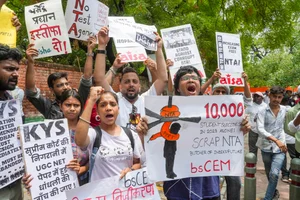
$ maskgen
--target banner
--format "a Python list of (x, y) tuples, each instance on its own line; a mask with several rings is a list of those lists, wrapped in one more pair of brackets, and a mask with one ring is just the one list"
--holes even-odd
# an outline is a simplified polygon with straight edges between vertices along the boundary
[(218, 59), (218, 66), (222, 75), (222, 76), (219, 81), (221, 84), (233, 86), (244, 86), (244, 81), (241, 77), (241, 75), (243, 71), (243, 67), (241, 49), (240, 38), (239, 34), (232, 34), (216, 32), (217, 53)]
[(183, 66), (191, 65), (197, 68), (202, 78), (206, 77), (205, 73), (200, 56), (196, 42), (191, 25), (187, 24), (188, 25), (183, 25), (169, 28), (165, 29), (161, 29), (161, 33), (164, 44), (165, 49), (167, 58), (174, 62), (174, 66), (170, 67), (171, 77), (173, 77), (179, 68)]
[(98, 31), (104, 26), (107, 26), (108, 20), (109, 8), (104, 4), (96, 0), (68, 0), (65, 14), (66, 24), (68, 32), (70, 38), (87, 41), (90, 36), (97, 35)]
[(13, 16), (13, 11), (4, 5), (3, 5), (0, 11), (0, 28), (1, 26), (0, 33), (0, 43), (5, 44), (11, 47), (11, 48), (15, 48), (16, 46), (16, 27), (13, 26), (11, 21), (14, 15)]
[(22, 177), (24, 173), (24, 166), (20, 144), (19, 140), (17, 139), (18, 127), (22, 122), (20, 107), (20, 103), (19, 100), (11, 100), (7, 101), (0, 101), (0, 161), (0, 189), (12, 183)]
[(120, 176), (116, 176), (104, 179), (87, 184), (75, 189), (66, 192), (67, 196), (67, 200), (90, 200), (94, 199), (101, 200), (133, 200), (131, 199), (140, 200), (144, 199), (153, 200), (161, 200), (157, 189), (155, 183), (149, 182), (146, 169), (144, 167), (143, 169), (137, 170), (127, 173), (125, 177), (120, 180)]
[(172, 179), (177, 179), (189, 177), (210, 176), (242, 176), (244, 167), (244, 139), (243, 134), (240, 130), (241, 123), (244, 113), (243, 99), (242, 96), (227, 96), (192, 96), (188, 97), (176, 96), (149, 96), (145, 97), (146, 114), (148, 118), (148, 125), (149, 129), (148, 133), (145, 137), (145, 148), (149, 178), (152, 181), (164, 181)]
[(60, 0), (52, 0), (50, 1), (46, 1), (29, 6), (25, 6), (25, 17), (26, 25), (30, 43), (35, 44), (35, 48), (38, 50), (39, 54), (37, 58), (41, 58), (46, 57), (58, 55), (71, 53), (71, 48), (68, 36), (63, 12), (61, 2)]
[(66, 199), (65, 191), (70, 190), (78, 186), (77, 173), (65, 167), (73, 157), (71, 143), (68, 126), (67, 119), (61, 119), (57, 120), (48, 120), (44, 122), (25, 124), (20, 128), (22, 145), (26, 169), (26, 172), (34, 178), (30, 183), (32, 186), (30, 190), (32, 199)]

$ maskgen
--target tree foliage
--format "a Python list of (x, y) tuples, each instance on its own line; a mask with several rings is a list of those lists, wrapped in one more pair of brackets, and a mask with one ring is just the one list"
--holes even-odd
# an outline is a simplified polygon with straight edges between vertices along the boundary
[[(186, 24), (191, 24), (195, 35), (200, 53), (207, 75), (210, 76), (217, 67), (217, 59), (215, 37), (215, 32), (239, 33), (241, 36), (244, 68), (254, 85), (258, 86), (274, 84), (286, 84), (291, 85), (289, 80), (298, 81), (288, 77), (293, 75), (292, 71), (298, 70), (299, 52), (297, 48), (299, 45), (299, 29), (298, 25), (300, 10), (300, 1), (295, 0), (202, 0), (106, 0), (102, 2), (109, 6), (111, 16), (134, 16), (136, 22), (155, 26), (159, 29)], [(78, 65), (78, 61), (82, 67), (83, 66), (85, 55), (85, 43), (80, 41), (71, 40), (72, 44), (73, 53), (66, 55), (47, 58), (47, 61), (73, 65)], [(24, 50), (28, 43), (24, 19), (24, 5), (28, 5), (39, 2), (36, 0), (9, 0), (7, 5), (16, 11), (24, 26), (18, 37), (18, 43)], [(113, 48), (111, 42), (109, 46), (111, 53)], [(65, 7), (67, 0), (62, 0)], [(110, 61), (114, 58), (110, 55)]]

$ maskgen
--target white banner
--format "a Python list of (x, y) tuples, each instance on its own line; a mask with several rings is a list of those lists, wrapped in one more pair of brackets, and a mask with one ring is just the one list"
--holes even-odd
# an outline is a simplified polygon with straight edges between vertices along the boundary
[(18, 127), (22, 122), (20, 107), (20, 103), (19, 100), (11, 100), (7, 101), (0, 101), (0, 189), (6, 186), (15, 181), (23, 176), (24, 170), (24, 166), (20, 144), (19, 140), (17, 138)]
[(93, 35), (97, 35), (98, 31), (104, 26), (107, 26), (108, 20), (109, 8), (104, 4), (96, 0), (68, 0), (65, 14), (66, 24), (68, 32), (70, 38), (87, 41), (88, 37)]
[(39, 54), (37, 58), (41, 58), (46, 57), (58, 55), (71, 53), (71, 48), (68, 36), (63, 12), (61, 2), (60, 0), (51, 0), (46, 1), (25, 7), (25, 17), (26, 25), (30, 43), (35, 44), (35, 48), (38, 50)]
[(161, 29), (161, 33), (167, 57), (167, 59), (171, 59), (174, 63), (173, 69), (174, 73), (170, 75), (173, 76), (181, 66), (191, 65), (197, 68), (201, 73), (202, 77), (206, 77), (205, 73), (200, 56), (196, 42), (191, 25), (187, 24), (188, 25), (183, 25), (169, 28), (165, 29)]
[(77, 173), (65, 167), (73, 157), (71, 143), (68, 126), (67, 119), (61, 119), (59, 120), (47, 120), (46, 122), (32, 123), (21, 126), (20, 130), (21, 134), (22, 148), (24, 155), (25, 164), (27, 173), (33, 177), (31, 184), (32, 186), (30, 190), (32, 199), (66, 199), (65, 191), (70, 190), (78, 186)]
[(75, 189), (66, 192), (68, 200), (90, 200), (94, 199), (101, 200), (130, 200), (134, 199), (139, 200), (145, 199), (152, 200), (161, 200), (157, 189), (155, 183), (149, 182), (146, 169), (144, 167), (143, 169), (137, 170), (127, 173), (125, 177), (121, 181), (119, 176), (109, 177), (111, 178), (104, 179), (87, 184)]
[(240, 130), (240, 126), (244, 112), (243, 100), (242, 96), (195, 96), (187, 97), (175, 96), (171, 97), (163, 96), (148, 96), (145, 98), (146, 112), (149, 130), (147, 136), (145, 136), (145, 147), (147, 162), (148, 173), (150, 181), (163, 181), (188, 177), (229, 175), (227, 176), (242, 176), (244, 167), (244, 139), (243, 134)]
[(240, 38), (239, 34), (233, 34), (216, 32), (216, 40), (217, 50), (218, 62), (218, 66), (222, 75), (221, 79), (219, 81), (221, 84), (233, 86), (244, 86), (244, 81), (241, 77), (243, 70), (242, 56), (241, 49)]

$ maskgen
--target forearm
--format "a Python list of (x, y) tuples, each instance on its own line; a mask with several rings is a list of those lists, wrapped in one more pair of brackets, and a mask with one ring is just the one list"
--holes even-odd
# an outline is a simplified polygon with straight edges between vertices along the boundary
[(111, 86), (112, 86), (114, 77), (115, 77), (115, 74), (110, 70), (108, 70), (105, 76), (105, 79), (107, 83)]
[(88, 146), (89, 142), (88, 135), (88, 130), (90, 125), (88, 122), (90, 121), (90, 117), (92, 112), (92, 109), (95, 103), (88, 99), (87, 102), (86, 106), (77, 124), (76, 129), (75, 138), (75, 142), (79, 147), (83, 148), (87, 146)]
[[(95, 86), (102, 86), (105, 90), (109, 90), (109, 86), (108, 81), (107, 83), (105, 77), (106, 59), (106, 55), (104, 54), (99, 54), (99, 52), (96, 56), (95, 66), (94, 73), (94, 78)], [(98, 45), (98, 50), (105, 50), (105, 46)]]
[(244, 94), (246, 98), (251, 98), (251, 93), (250, 88), (247, 82), (245, 80), (244, 87)]
[(78, 175), (82, 175), (83, 174), (89, 170), (89, 164), (87, 164), (85, 165), (80, 167), (80, 169)]
[(89, 49), (88, 48), (87, 55), (84, 67), (84, 77), (85, 79), (89, 79), (92, 75), (93, 65), (93, 51)]
[(163, 53), (161, 48), (158, 48), (156, 52), (157, 71), (156, 73), (157, 75), (157, 79), (155, 83), (155, 87), (158, 95), (160, 95), (163, 91), (167, 83), (168, 79), (166, 67), (166, 65)]
[(173, 86), (171, 76), (169, 73), (168, 80), (168, 89), (169, 95), (173, 94)]
[(213, 82), (213, 78), (212, 77), (206, 81), (201, 87), (201, 93), (204, 94), (206, 90)]
[(26, 72), (26, 78), (25, 85), (27, 90), (35, 91), (35, 77), (34, 62), (32, 61), (28, 61)]
[(135, 163), (137, 164), (133, 164), (131, 168), (131, 170), (137, 170), (141, 168), (141, 164), (139, 163)]

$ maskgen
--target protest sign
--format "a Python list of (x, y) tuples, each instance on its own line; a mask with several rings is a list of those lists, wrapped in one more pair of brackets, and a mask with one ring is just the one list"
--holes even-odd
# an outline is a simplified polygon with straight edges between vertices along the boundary
[(16, 47), (16, 27), (13, 26), (11, 21), (14, 15), (13, 16), (13, 11), (4, 5), (3, 5), (0, 11), (0, 25), (1, 29), (0, 30), (0, 43), (5, 44), (11, 47)]
[(32, 186), (30, 190), (32, 199), (66, 199), (65, 191), (70, 190), (78, 186), (77, 173), (65, 167), (73, 157), (70, 137), (68, 127), (67, 119), (60, 119), (58, 120), (47, 120), (47, 122), (32, 123), (21, 126), (20, 131), (22, 146), (27, 174), (31, 174), (33, 178), (31, 182)]
[(88, 37), (93, 35), (97, 35), (98, 31), (104, 26), (108, 25), (108, 18), (109, 8), (104, 4), (96, 0), (68, 0), (65, 14), (66, 24), (68, 32), (70, 38), (87, 41)]
[(151, 181), (162, 181), (181, 178), (203, 176), (217, 176), (221, 175), (236, 176), (243, 176), (244, 154), (244, 141), (243, 134), (240, 130), (240, 126), (244, 113), (243, 100), (242, 96), (227, 96), (192, 96), (188, 97), (176, 96), (171, 97), (163, 96), (149, 96), (145, 97), (145, 104), (149, 130), (147, 136), (145, 136), (145, 149), (146, 153), (148, 174)]
[(95, 199), (100, 200), (130, 200), (134, 199), (138, 200), (141, 199), (161, 200), (157, 189), (155, 183), (151, 183), (148, 178), (146, 169), (144, 168), (136, 171), (128, 172), (124, 178), (120, 180), (120, 176), (115, 176), (90, 183), (82, 186), (73, 190), (67, 191), (67, 200), (87, 200), (87, 199), (91, 200)]
[(36, 58), (40, 58), (52, 56), (71, 53), (71, 48), (68, 36), (63, 12), (61, 2), (60, 0), (51, 0), (25, 7), (25, 17), (26, 25), (30, 43), (35, 44), (34, 48), (38, 50), (39, 54)]
[(187, 23), (187, 25), (178, 26), (165, 29), (161, 29), (161, 33), (166, 53), (168, 59), (172, 60), (174, 62), (174, 66), (172, 66), (171, 77), (175, 76), (174, 75), (181, 66), (191, 65), (197, 68), (202, 76), (200, 77), (206, 77), (205, 73), (200, 56), (196, 42), (191, 25)]
[(241, 51), (240, 38), (239, 34), (232, 34), (216, 32), (217, 55), (218, 57), (218, 66), (222, 75), (222, 76), (219, 81), (221, 84), (233, 86), (244, 86), (244, 81), (241, 77), (241, 75), (243, 71), (242, 56)]
[(10, 184), (22, 177), (24, 172), (24, 164), (22, 158), (22, 154), (20, 144), (17, 138), (18, 127), (22, 122), (20, 107), (20, 103), (19, 100), (11, 100), (7, 101), (0, 101), (0, 189)]

